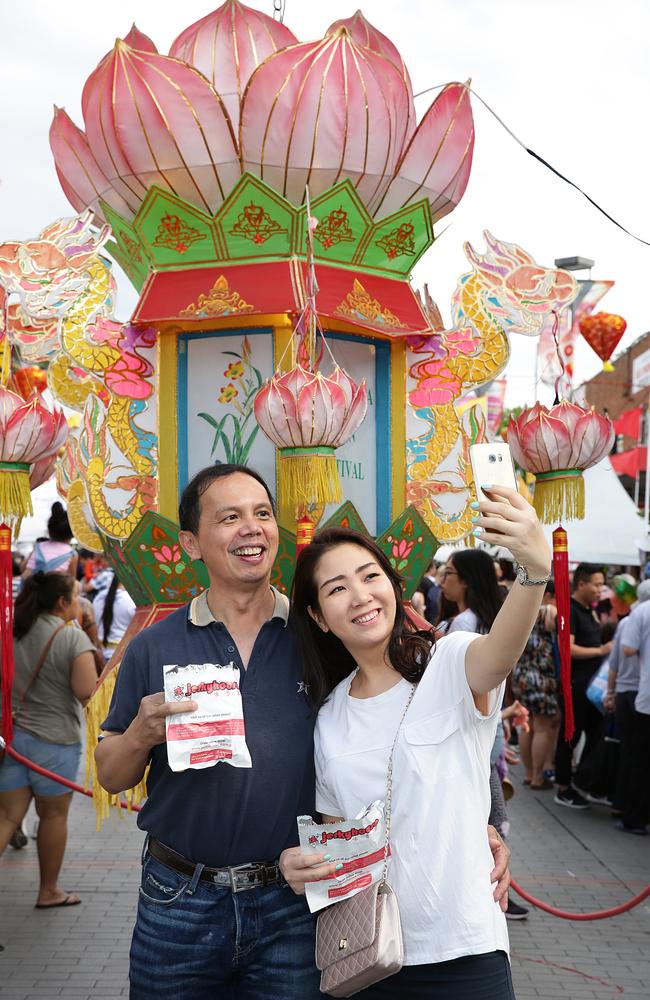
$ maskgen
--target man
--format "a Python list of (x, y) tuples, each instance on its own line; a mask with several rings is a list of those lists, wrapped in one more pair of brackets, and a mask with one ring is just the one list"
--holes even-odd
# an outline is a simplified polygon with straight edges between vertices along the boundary
[(422, 595), (423, 601), (421, 608), (415, 607), (426, 619), (431, 625), (435, 625), (439, 616), (441, 587), (437, 579), (439, 568), (438, 564), (434, 559), (420, 583), (417, 593)]
[[(203, 559), (211, 583), (205, 593), (136, 637), (124, 657), (108, 717), (102, 725), (106, 735), (96, 750), (99, 782), (112, 793), (127, 789), (140, 780), (149, 761), (148, 797), (137, 822), (147, 833), (139, 904), (131, 951), (131, 1000), (202, 1000), (222, 995), (270, 1000), (316, 1000), (320, 995), (314, 961), (314, 921), (303, 898), (292, 894), (276, 865), (281, 851), (298, 843), (296, 816), (314, 812), (313, 730), (315, 719), (307, 701), (288, 611), (288, 600), (269, 585), (278, 545), (278, 528), (268, 487), (254, 471), (240, 466), (220, 465), (202, 470), (187, 486), (180, 501), (180, 542), (190, 557)], [(172, 772), (167, 765), (165, 718), (193, 709), (193, 702), (164, 703), (162, 664), (232, 663), (239, 667), (246, 740), (253, 768), (235, 768), (223, 763), (209, 768)], [(494, 838), (490, 841), (499, 863), (492, 876), (501, 879), (494, 896), (505, 896), (507, 855)], [(336, 868), (323, 855), (315, 856), (314, 879), (332, 875)]]
[[(650, 601), (645, 601), (634, 607), (627, 621), (622, 640), (623, 653), (629, 657), (639, 654), (639, 670), (638, 691), (634, 705), (635, 710), (631, 726), (630, 741), (629, 774), (626, 799), (623, 808), (623, 817), (617, 827), (627, 833), (647, 835), (647, 825), (650, 820), (650, 779), (648, 769), (650, 758)], [(637, 589), (637, 596), (650, 582), (645, 580)]]
[(564, 741), (564, 704), (562, 709), (555, 765), (558, 788), (554, 801), (560, 805), (575, 809), (587, 809), (590, 803), (572, 786), (572, 764), (573, 752), (583, 732), (586, 740), (580, 764), (586, 763), (590, 755), (599, 742), (602, 734), (603, 719), (600, 713), (587, 697), (586, 691), (591, 678), (600, 665), (603, 656), (609, 655), (611, 643), (602, 644), (600, 626), (592, 607), (598, 603), (605, 580), (602, 568), (589, 563), (580, 563), (574, 571), (572, 593), (570, 605), (570, 644), (573, 704), (575, 724), (574, 736), (570, 742)]

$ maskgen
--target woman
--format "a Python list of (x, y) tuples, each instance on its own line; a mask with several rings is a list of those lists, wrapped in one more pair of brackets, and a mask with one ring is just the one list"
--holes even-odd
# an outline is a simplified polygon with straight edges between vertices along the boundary
[(479, 632), (484, 634), (489, 631), (503, 603), (503, 592), (499, 586), (492, 558), (485, 551), (477, 549), (466, 549), (453, 552), (445, 568), (442, 589), (446, 600), (456, 604), (458, 612), (447, 624), (445, 634), (457, 631)]
[(552, 602), (554, 591), (550, 580), (545, 590), (543, 603), (525, 649), (513, 672), (513, 695), (529, 710), (530, 726), (529, 732), (519, 731), (519, 744), (525, 771), (524, 784), (535, 790), (545, 790), (554, 788), (550, 777), (559, 723), (559, 710), (554, 645), (557, 610)]
[[(15, 676), (13, 697), (14, 719), (13, 749), (37, 764), (69, 780), (76, 780), (81, 754), (82, 707), (91, 695), (96, 679), (92, 644), (83, 631), (71, 623), (79, 617), (78, 595), (80, 586), (71, 576), (54, 572), (46, 573), (36, 572), (26, 579), (14, 609)], [(33, 797), (39, 821), (37, 840), (40, 876), (40, 885), (36, 905), (40, 909), (79, 904), (79, 896), (64, 891), (58, 883), (67, 838), (67, 817), (72, 795), (64, 786), (33, 771), (6, 755), (0, 770), (0, 855), (4, 851), (13, 833), (20, 826)]]
[[(405, 618), (400, 579), (382, 552), (368, 538), (341, 528), (322, 532), (299, 556), (294, 584), (294, 613), (311, 697), (320, 709), (316, 729), (317, 807), (327, 822), (357, 815), (372, 800), (385, 798), (388, 754), (414, 684), (418, 686), (396, 743), (393, 778), (392, 851), (388, 876), (399, 901), (405, 945), (405, 966), (399, 973), (357, 995), (369, 998), (453, 997), (457, 1000), (508, 1000), (513, 997), (505, 917), (492, 896), (490, 881), (491, 858), (484, 832), (489, 810), (489, 761), (505, 679), (519, 657), (535, 619), (550, 566), (550, 552), (533, 509), (513, 490), (495, 486), (478, 506), (478, 534), (491, 543), (507, 546), (535, 585), (516, 583), (487, 635), (461, 631), (435, 641), (430, 633), (410, 631)], [(281, 866), (285, 877), (296, 893), (304, 891), (304, 883), (333, 875), (325, 856), (294, 848), (282, 853)]]
[(51, 515), (48, 521), (48, 538), (37, 542), (27, 561), (23, 576), (26, 577), (34, 572), (55, 572), (68, 574), (75, 578), (78, 560), (78, 555), (71, 543), (73, 535), (67, 514), (62, 504), (58, 500), (51, 507)]
[(103, 650), (104, 661), (108, 662), (124, 635), (134, 615), (136, 606), (129, 594), (114, 573), (111, 582), (107, 590), (100, 591), (94, 600), (94, 610), (98, 628), (98, 634)]

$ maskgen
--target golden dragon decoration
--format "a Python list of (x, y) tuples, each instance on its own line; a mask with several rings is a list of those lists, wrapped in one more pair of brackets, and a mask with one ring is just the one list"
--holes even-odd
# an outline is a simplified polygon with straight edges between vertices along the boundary
[(453, 405), (461, 396), (492, 381), (505, 369), (509, 356), (509, 333), (538, 336), (550, 314), (570, 305), (577, 293), (577, 285), (569, 272), (540, 267), (522, 247), (500, 241), (484, 231), (488, 252), (481, 257), (468, 242), (463, 247), (474, 270), (461, 276), (452, 299), (452, 328), (445, 331), (432, 302), (428, 311), (436, 332), (433, 336), (407, 337), (407, 354), (410, 365), (407, 378), (407, 394), (410, 407), (407, 431), (407, 501), (417, 507), (439, 541), (454, 541), (467, 535), (471, 528), (472, 479), (468, 453), (469, 442), (468, 422), (474, 422), (472, 437), (479, 440), (484, 433), (475, 409), (462, 418)]
[[(80, 436), (70, 441), (57, 469), (57, 486), (70, 505), (71, 523), (76, 537), (90, 548), (102, 549), (96, 528), (117, 539), (127, 539), (144, 513), (157, 505), (156, 463), (157, 439), (137, 423), (154, 391), (154, 369), (142, 351), (154, 346), (155, 331), (139, 329), (113, 320), (116, 285), (108, 261), (99, 254), (109, 234), (108, 228), (91, 229), (92, 215), (88, 211), (76, 219), (59, 219), (28, 244), (0, 244), (0, 279), (7, 291), (17, 293), (23, 317), (49, 331), (56, 322), (58, 337), (50, 345), (48, 383), (57, 400), (82, 414)], [(109, 490), (118, 502), (108, 502)]]

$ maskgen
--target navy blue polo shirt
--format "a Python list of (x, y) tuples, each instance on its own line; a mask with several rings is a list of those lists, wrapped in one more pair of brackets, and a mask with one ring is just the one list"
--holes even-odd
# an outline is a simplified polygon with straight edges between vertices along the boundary
[(253, 768), (236, 768), (222, 762), (207, 769), (172, 772), (168, 765), (166, 742), (153, 748), (147, 784), (148, 797), (138, 816), (138, 826), (183, 856), (211, 867), (233, 866), (247, 862), (275, 860), (285, 848), (298, 845), (296, 817), (314, 811), (313, 731), (316, 717), (307, 702), (287, 598), (275, 591), (276, 604), (273, 616), (260, 628), (246, 671), (234, 641), (223, 623), (213, 619), (204, 594), (132, 639), (122, 661), (108, 716), (101, 725), (104, 731), (124, 732), (136, 716), (143, 696), (163, 691), (163, 664), (234, 663), (239, 665), (246, 738)]

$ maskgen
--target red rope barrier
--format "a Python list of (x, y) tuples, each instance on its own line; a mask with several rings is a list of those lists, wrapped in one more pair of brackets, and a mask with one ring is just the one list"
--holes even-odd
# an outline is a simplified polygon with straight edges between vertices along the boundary
[(599, 920), (619, 915), (632, 909), (650, 896), (650, 885), (626, 902), (615, 907), (603, 910), (585, 913), (573, 913), (559, 909), (536, 898), (524, 890), (513, 880), (510, 885), (521, 897), (532, 905), (552, 915), (562, 919), (580, 921), (588, 921)]
[[(30, 769), (75, 791), (92, 798), (93, 793), (82, 786), (51, 771), (39, 765), (25, 757), (10, 746), (5, 746), (5, 751), (17, 761)], [(120, 800), (119, 804), (121, 808), (136, 812), (140, 812), (141, 806), (134, 804), (130, 804)]]

